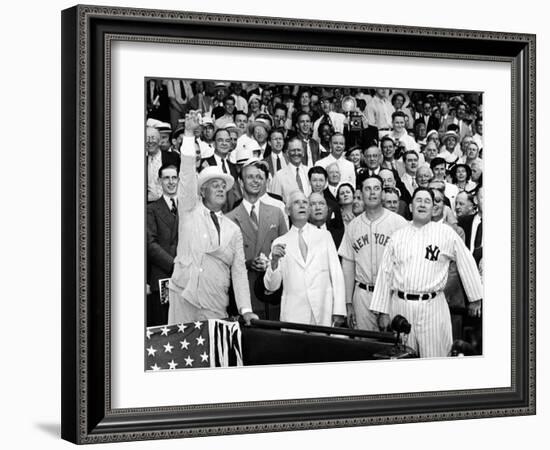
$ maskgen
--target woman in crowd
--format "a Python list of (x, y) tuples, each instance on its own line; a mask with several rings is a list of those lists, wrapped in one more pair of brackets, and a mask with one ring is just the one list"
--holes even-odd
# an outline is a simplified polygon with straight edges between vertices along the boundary
[(252, 94), (249, 99), (248, 102), (248, 114), (249, 122), (254, 122), (254, 121), (261, 112), (261, 100), (260, 96), (256, 94)]
[(337, 200), (340, 207), (341, 216), (345, 226), (347, 226), (355, 216), (353, 212), (353, 204), (355, 188), (349, 183), (341, 183), (337, 190)]
[(362, 153), (361, 148), (356, 146), (349, 149), (346, 154), (346, 158), (354, 164), (356, 178), (358, 181), (361, 177), (366, 171)]
[(452, 183), (456, 185), (459, 189), (459, 191), (466, 191), (470, 192), (474, 190), (477, 185), (475, 182), (471, 181), (472, 171), (468, 165), (459, 163), (453, 166), (450, 172)]

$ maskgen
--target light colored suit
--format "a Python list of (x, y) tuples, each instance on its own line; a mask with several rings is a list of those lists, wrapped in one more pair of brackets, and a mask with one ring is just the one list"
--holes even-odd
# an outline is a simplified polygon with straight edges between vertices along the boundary
[(239, 227), (225, 216), (219, 216), (220, 240), (209, 210), (203, 204), (198, 194), (198, 186), (195, 168), (194, 139), (185, 137), (183, 141), (178, 192), (179, 238), (173, 274), (169, 284), (170, 301), (168, 324), (181, 323), (212, 318), (222, 318), (227, 317), (226, 309), (229, 302), (228, 292), (231, 279), (239, 312), (251, 311), (249, 288), (243, 248), (243, 239)]
[(308, 249), (307, 258), (304, 262), (299, 248), (298, 239), (299, 235), (297, 227), (291, 227), (290, 231), (273, 242), (273, 246), (277, 244), (286, 244), (286, 255), (280, 259), (277, 269), (273, 271), (270, 264), (264, 278), (264, 284), (268, 290), (277, 290), (283, 284), (280, 321), (285, 321), (326, 326), (332, 326), (332, 315), (346, 315), (344, 279), (335, 245), (330, 233), (326, 230), (316, 228), (309, 223), (304, 226), (303, 236)]
[[(286, 168), (282, 169), (276, 173), (269, 188), (269, 192), (281, 196), (286, 205), (289, 194), (299, 189), (296, 179), (296, 166), (289, 164)], [(311, 192), (311, 187), (309, 183), (308, 174), (309, 166), (301, 164), (299, 168), (300, 179), (302, 180), (303, 191), (306, 196), (309, 196)]]
[(256, 231), (253, 226), (249, 215), (243, 203), (230, 212), (226, 216), (238, 225), (243, 235), (244, 253), (246, 261), (246, 266), (248, 270), (248, 278), (251, 297), (252, 308), (261, 319), (266, 318), (272, 320), (278, 320), (278, 317), (267, 317), (268, 310), (267, 305), (258, 300), (254, 293), (254, 285), (258, 276), (263, 276), (263, 272), (254, 271), (251, 267), (252, 260), (257, 257), (262, 253), (267, 257), (271, 250), (271, 244), (276, 238), (286, 233), (288, 229), (284, 216), (281, 210), (274, 206), (268, 205), (259, 201), (258, 215), (259, 219), (258, 230)]

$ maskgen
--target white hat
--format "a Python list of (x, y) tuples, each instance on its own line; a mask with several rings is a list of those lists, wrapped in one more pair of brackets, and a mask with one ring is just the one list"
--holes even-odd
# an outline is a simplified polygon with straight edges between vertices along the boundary
[(227, 130), (231, 130), (233, 129), (238, 130), (238, 129), (237, 125), (233, 122), (229, 122), (225, 124), (220, 128)]
[(239, 165), (245, 162), (254, 157), (254, 151), (259, 151), (261, 156), (262, 148), (255, 139), (250, 139), (242, 146), (236, 150), (236, 160)]
[(229, 174), (224, 173), (221, 168), (222, 167), (215, 165), (217, 166), (210, 166), (206, 167), (199, 173), (198, 178), (198, 186), (199, 190), (208, 181), (216, 179), (220, 179), (226, 182), (226, 193), (233, 188), (234, 182), (234, 178)]
[(204, 116), (206, 117), (202, 117), (200, 124), (204, 126), (209, 125), (210, 125), (214, 126), (214, 122), (212, 118), (208, 116)]
[(146, 120), (146, 126), (149, 127), (157, 128), (164, 123), (156, 119), (150, 118)]
[(451, 137), (455, 138), (455, 140), (459, 141), (459, 137), (457, 133), (453, 131), (448, 131), (443, 135), (442, 142), (445, 143), (447, 139)]

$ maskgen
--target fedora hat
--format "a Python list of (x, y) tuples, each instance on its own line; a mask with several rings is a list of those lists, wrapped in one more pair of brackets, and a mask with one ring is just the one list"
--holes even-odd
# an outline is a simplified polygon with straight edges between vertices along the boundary
[(234, 178), (229, 174), (224, 173), (221, 168), (222, 167), (215, 165), (217, 166), (210, 166), (206, 167), (199, 173), (198, 178), (198, 185), (199, 191), (204, 184), (212, 180), (216, 179), (220, 179), (226, 182), (226, 192), (230, 191), (234, 184)]

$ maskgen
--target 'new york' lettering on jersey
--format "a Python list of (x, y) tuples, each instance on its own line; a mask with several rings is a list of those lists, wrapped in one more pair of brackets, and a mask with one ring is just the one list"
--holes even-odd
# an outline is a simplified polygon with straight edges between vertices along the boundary
[(344, 258), (355, 262), (355, 279), (361, 283), (370, 284), (374, 284), (380, 263), (381, 263), (385, 248), (388, 244), (393, 233), (407, 224), (406, 220), (401, 216), (390, 211), (384, 209), (383, 215), (374, 221), (369, 220), (365, 213), (361, 214), (349, 223), (347, 227), (341, 244), (339, 250), (339, 255)]

